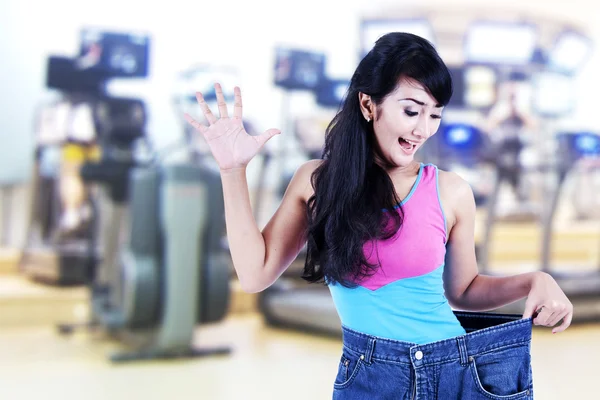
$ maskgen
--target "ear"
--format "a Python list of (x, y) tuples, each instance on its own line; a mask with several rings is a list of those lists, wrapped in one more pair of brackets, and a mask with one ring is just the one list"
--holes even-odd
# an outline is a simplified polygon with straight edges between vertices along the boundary
[(360, 108), (364, 118), (369, 122), (374, 119), (375, 107), (372, 101), (370, 96), (360, 92), (358, 94), (359, 98), (359, 102)]

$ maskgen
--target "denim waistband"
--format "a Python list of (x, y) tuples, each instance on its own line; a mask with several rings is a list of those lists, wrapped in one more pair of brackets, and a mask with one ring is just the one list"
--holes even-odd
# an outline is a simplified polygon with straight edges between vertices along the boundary
[[(503, 322), (491, 313), (478, 313), (460, 312), (460, 321), (469, 333), (440, 341), (424, 344), (419, 344), (382, 338), (358, 332), (343, 326), (342, 330), (344, 347), (361, 355), (365, 362), (370, 363), (372, 359), (377, 359), (402, 363), (412, 364), (416, 367), (451, 361), (460, 360), (462, 364), (466, 364), (469, 356), (473, 356), (508, 346), (529, 345), (531, 341), (532, 325), (532, 318), (523, 319), (514, 317), (510, 322)], [(476, 325), (477, 329), (470, 332), (466, 325)]]

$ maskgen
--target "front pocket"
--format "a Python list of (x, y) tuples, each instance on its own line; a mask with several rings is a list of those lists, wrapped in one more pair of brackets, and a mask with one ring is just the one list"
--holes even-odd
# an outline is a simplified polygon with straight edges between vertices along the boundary
[[(529, 365), (519, 367), (515, 368), (514, 362), (499, 360), (482, 364), (478, 364), (474, 357), (470, 357), (469, 369), (474, 380), (476, 388), (486, 397), (492, 399), (525, 399), (531, 397), (531, 389), (530, 369)], [(524, 359), (529, 359), (529, 357), (524, 357)], [(528, 364), (524, 360), (523, 364)]]
[(363, 366), (363, 360), (362, 356), (355, 355), (345, 351), (341, 357), (337, 375), (334, 384), (334, 388), (338, 390), (346, 388), (350, 386)]

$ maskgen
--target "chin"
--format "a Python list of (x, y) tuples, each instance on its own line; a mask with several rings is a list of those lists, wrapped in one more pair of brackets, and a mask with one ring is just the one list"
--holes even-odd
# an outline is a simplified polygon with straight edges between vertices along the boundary
[(392, 160), (394, 165), (401, 168), (408, 167), (415, 161), (414, 155), (399, 154), (395, 154)]

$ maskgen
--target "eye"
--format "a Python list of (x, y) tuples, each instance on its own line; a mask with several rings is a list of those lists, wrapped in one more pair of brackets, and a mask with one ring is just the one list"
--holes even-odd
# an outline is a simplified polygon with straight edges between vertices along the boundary
[(409, 116), (409, 117), (413, 117), (419, 114), (417, 113), (419, 112), (408, 111), (410, 110), (405, 110), (405, 114)]
[(432, 113), (431, 118), (436, 119), (440, 119), (443, 117), (440, 115), (433, 114)]

